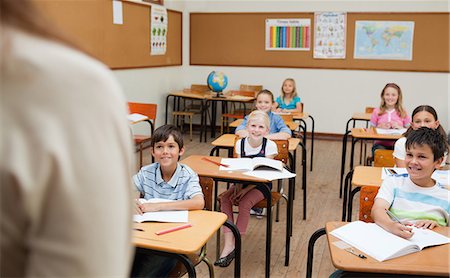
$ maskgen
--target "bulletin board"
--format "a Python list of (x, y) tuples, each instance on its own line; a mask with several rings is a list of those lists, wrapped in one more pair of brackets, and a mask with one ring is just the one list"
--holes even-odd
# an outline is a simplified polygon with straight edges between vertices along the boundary
[(56, 1), (50, 0), (35, 1), (38, 7), (54, 24), (65, 32), (83, 49), (113, 69), (173, 66), (182, 64), (182, 12), (168, 10), (168, 22), (167, 47), (165, 55), (150, 56), (150, 12), (151, 6), (147, 3), (137, 3), (122, 1), (123, 7), (123, 25), (113, 24), (112, 0), (81, 1), (75, 0)]
[[(346, 59), (313, 59), (313, 47), (308, 51), (265, 51), (265, 19), (294, 18), (311, 18), (311, 42), (314, 38), (314, 13), (190, 13), (190, 65), (270, 67), (314, 68), (333, 69), (400, 71), (440, 72), (450, 72), (449, 60), (449, 13), (347, 13), (347, 28)], [(355, 24), (356, 20), (407, 21), (414, 21), (413, 57), (412, 61), (353, 59)]]

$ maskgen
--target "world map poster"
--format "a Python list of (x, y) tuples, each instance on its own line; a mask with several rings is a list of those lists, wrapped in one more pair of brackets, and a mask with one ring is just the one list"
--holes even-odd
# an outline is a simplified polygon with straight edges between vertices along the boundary
[(414, 22), (410, 21), (356, 21), (355, 29), (354, 59), (367, 59), (390, 60), (412, 60), (414, 27)]

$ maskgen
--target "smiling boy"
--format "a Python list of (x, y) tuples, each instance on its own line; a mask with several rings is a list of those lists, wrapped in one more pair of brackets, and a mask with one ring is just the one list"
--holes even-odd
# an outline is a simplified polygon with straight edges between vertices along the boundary
[[(405, 238), (409, 238), (413, 235), (411, 226), (431, 229), (437, 226), (448, 226), (450, 210), (449, 191), (445, 189), (431, 177), (435, 169), (437, 169), (443, 160), (444, 154), (447, 149), (445, 141), (438, 131), (425, 127), (413, 131), (408, 135), (406, 143), (406, 155), (405, 162), (409, 177), (389, 177), (384, 180), (379, 191), (372, 209), (372, 216), (375, 222), (386, 230), (398, 236)], [(389, 209), (395, 216), (401, 220), (402, 224), (396, 222), (390, 219), (385, 210)]]
[[(135, 205), (135, 212), (141, 214), (145, 212), (176, 210), (196, 210), (204, 208), (204, 198), (198, 176), (192, 169), (185, 165), (178, 163), (179, 158), (184, 152), (183, 140), (182, 135), (179, 129), (172, 125), (165, 125), (156, 129), (152, 137), (150, 146), (151, 152), (156, 162), (152, 164), (142, 167), (140, 171), (133, 177), (134, 184), (137, 191), (137, 198), (141, 197), (147, 200), (154, 198), (173, 200), (173, 202), (148, 203), (142, 204), (136, 200)], [(168, 257), (156, 256), (150, 256), (139, 253), (136, 253), (132, 271), (132, 277), (166, 277), (175, 265), (177, 261)]]

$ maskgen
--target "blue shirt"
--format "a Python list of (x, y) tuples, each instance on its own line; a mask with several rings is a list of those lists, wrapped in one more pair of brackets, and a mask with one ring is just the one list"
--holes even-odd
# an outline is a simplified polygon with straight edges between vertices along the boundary
[[(287, 127), (282, 118), (278, 115), (271, 112), (268, 113), (268, 114), (270, 122), (270, 129), (269, 133), (271, 134), (273, 133), (284, 132), (289, 134), (292, 135), (291, 130)], [(245, 130), (246, 128), (247, 123), (248, 119), (248, 115), (244, 117), (244, 121), (236, 128), (235, 132), (239, 131), (240, 130)]]
[(278, 108), (285, 109), (296, 109), (297, 102), (298, 103), (302, 102), (301, 101), (300, 97), (296, 96), (291, 100), (289, 104), (286, 104), (281, 96), (280, 96), (278, 97), (277, 97), (276, 101), (278, 104)]
[(177, 163), (177, 167), (175, 172), (169, 182), (165, 182), (162, 177), (159, 163), (155, 163), (142, 167), (141, 169), (137, 174), (132, 177), (137, 190), (142, 194), (144, 199), (149, 200), (147, 199), (157, 198), (173, 200), (186, 200), (191, 199), (196, 195), (200, 194), (203, 195), (202, 189), (199, 183), (198, 175), (189, 167), (183, 164)]

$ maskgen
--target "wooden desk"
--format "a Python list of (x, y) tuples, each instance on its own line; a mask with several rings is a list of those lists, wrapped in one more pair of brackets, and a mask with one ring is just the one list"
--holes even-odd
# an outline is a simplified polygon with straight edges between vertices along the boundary
[[(306, 158), (306, 149), (302, 142), (299, 138), (289, 138), (288, 141), (289, 143), (288, 150), (293, 152), (293, 154), (289, 153), (290, 167), (291, 171), (296, 172), (296, 167), (297, 147), (300, 146), (302, 147), (302, 178), (303, 200), (303, 219), (306, 220), (306, 193), (307, 181)], [(211, 143), (214, 147), (210, 152), (210, 156), (219, 156), (220, 149), (224, 149), (228, 150), (228, 157), (233, 157), (233, 150), (235, 142), (236, 134), (223, 134), (218, 138)], [(295, 177), (294, 182), (295, 184)]]
[[(329, 234), (331, 231), (345, 224), (345, 222), (327, 222), (326, 227), (327, 239), (333, 265), (337, 268), (341, 270), (353, 272), (378, 273), (414, 275), (441, 276), (448, 277), (450, 268), (449, 251), (449, 245), (443, 245), (426, 248), (421, 251), (411, 254), (382, 262), (377, 261), (371, 257), (367, 256), (367, 259), (361, 259), (334, 245), (333, 242), (340, 240)], [(450, 231), (450, 227), (438, 227), (433, 230), (448, 237)]]
[[(220, 171), (218, 165), (202, 160), (205, 157), (216, 162), (220, 163), (221, 159), (220, 157), (208, 156), (192, 155), (179, 162), (186, 165), (193, 169), (199, 176), (210, 177), (217, 181), (242, 183), (258, 185), (262, 185), (262, 188), (265, 189), (264, 195), (266, 199), (267, 203), (266, 244), (265, 272), (266, 278), (270, 276), (271, 243), (272, 229), (272, 213), (271, 194), (269, 188), (270, 181), (245, 175), (238, 171)], [(286, 237), (285, 265), (288, 265), (289, 261), (290, 239), (290, 235), (292, 219), (292, 204), (291, 197), (294, 190), (294, 186), (293, 182), (289, 182), (289, 197), (287, 206)], [(214, 191), (215, 196), (217, 199), (218, 190), (217, 186), (215, 186)], [(216, 210), (216, 201), (214, 201), (214, 207)]]
[(354, 165), (354, 153), (355, 145), (359, 140), (363, 141), (364, 140), (383, 140), (381, 141), (390, 140), (395, 140), (399, 139), (402, 135), (382, 134), (378, 134), (375, 128), (371, 127), (372, 128), (352, 128), (350, 134), (346, 133), (344, 136), (343, 141), (341, 164), (340, 190), (340, 197), (342, 197), (343, 182), (345, 166), (346, 162), (346, 157), (347, 135), (351, 135), (352, 139), (350, 157), (350, 170), (352, 170)]
[[(195, 268), (184, 255), (187, 254), (193, 254), (200, 250), (227, 220), (227, 216), (223, 213), (203, 210), (198, 210), (194, 211), (189, 211), (189, 222), (193, 227), (157, 236), (155, 232), (174, 227), (179, 226), (181, 223), (168, 223), (152, 222), (134, 223), (134, 228), (145, 230), (143, 231), (133, 230), (133, 244), (138, 248), (140, 252), (144, 252), (151, 253), (155, 251), (173, 255), (183, 262), (187, 269), (190, 277), (195, 277)], [(240, 237), (236, 227), (234, 232), (239, 238), (236, 246), (235, 275), (240, 276), (240, 257), (241, 253), (240, 246)]]
[[(300, 125), (298, 124), (300, 123), (292, 122), (285, 122), (286, 126), (292, 131), (294, 131), (298, 129)], [(229, 124), (229, 127), (234, 128), (236, 128), (241, 125), (244, 120), (242, 119), (238, 119)]]

